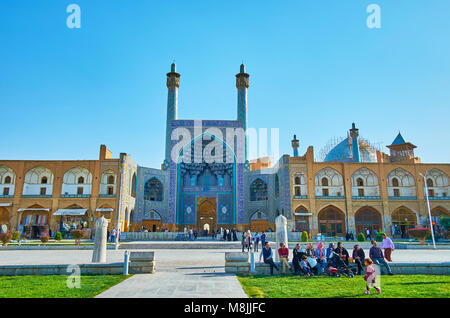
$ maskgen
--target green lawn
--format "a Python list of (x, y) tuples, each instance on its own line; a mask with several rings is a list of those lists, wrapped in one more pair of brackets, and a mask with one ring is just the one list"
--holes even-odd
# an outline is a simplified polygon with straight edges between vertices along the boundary
[(91, 298), (119, 283), (130, 276), (116, 275), (81, 276), (81, 281), (80, 288), (68, 288), (67, 285), (68, 276), (60, 275), (50, 275), (46, 276), (0, 276), (0, 298)]
[(245, 291), (250, 298), (321, 298), (325, 297), (332, 298), (356, 298), (360, 297), (369, 298), (397, 298), (401, 297), (408, 298), (450, 298), (450, 276), (416, 275), (407, 275), (381, 276), (381, 295), (378, 295), (374, 289), (371, 289), (371, 295), (364, 295), (365, 283), (361, 275), (353, 278), (339, 277), (312, 277), (308, 278), (299, 276), (262, 276), (238, 277), (239, 280)]

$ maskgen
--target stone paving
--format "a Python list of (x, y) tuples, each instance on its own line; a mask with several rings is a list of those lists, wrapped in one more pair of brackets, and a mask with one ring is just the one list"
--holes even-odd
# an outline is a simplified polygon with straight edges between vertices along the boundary
[[(224, 252), (236, 252), (236, 249), (208, 249), (204, 250), (198, 249), (187, 250), (177, 249), (154, 249), (157, 269), (157, 271), (168, 269), (176, 271), (186, 267), (207, 267), (216, 266), (219, 268), (224, 268)], [(46, 264), (78, 264), (91, 263), (92, 254), (92, 250), (79, 250), (75, 251), (59, 250), (0, 250), (0, 265), (10, 265), (27, 264), (31, 265)], [(425, 263), (450, 262), (450, 250), (395, 250), (392, 255), (394, 262), (403, 263)], [(123, 262), (124, 250), (107, 250), (107, 263)], [(369, 251), (365, 249), (366, 257)], [(350, 255), (352, 250), (349, 250)]]

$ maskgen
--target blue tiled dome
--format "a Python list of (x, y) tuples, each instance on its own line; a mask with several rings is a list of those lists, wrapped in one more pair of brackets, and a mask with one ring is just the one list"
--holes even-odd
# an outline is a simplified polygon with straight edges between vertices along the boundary
[[(351, 138), (346, 138), (339, 143), (332, 149), (328, 153), (325, 157), (324, 162), (353, 162), (354, 160), (352, 154), (352, 149), (350, 143)], [(360, 157), (360, 162), (376, 162), (376, 151), (370, 147), (367, 143), (359, 139)]]

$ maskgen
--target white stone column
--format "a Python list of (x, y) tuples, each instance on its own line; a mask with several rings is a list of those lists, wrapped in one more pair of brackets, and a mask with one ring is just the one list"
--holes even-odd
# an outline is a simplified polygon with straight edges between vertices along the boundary
[(95, 263), (105, 263), (106, 261), (107, 238), (107, 233), (108, 223), (107, 218), (106, 220), (103, 215), (96, 222), (95, 237), (93, 253), (92, 262)]
[(284, 243), (288, 249), (287, 218), (282, 215), (280, 215), (275, 218), (276, 232), (276, 245), (274, 249), (273, 248), (273, 253), (275, 257), (275, 261), (277, 262), (279, 261), (278, 248), (280, 248), (280, 243)]

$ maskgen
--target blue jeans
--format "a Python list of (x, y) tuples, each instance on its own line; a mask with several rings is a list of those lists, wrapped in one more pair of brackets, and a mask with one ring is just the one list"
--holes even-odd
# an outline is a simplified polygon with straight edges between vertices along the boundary
[(310, 268), (308, 267), (310, 266), (305, 266), (301, 268), (304, 274), (310, 274), (311, 272)]
[(319, 260), (321, 259), (317, 260), (318, 264), (317, 263), (318, 267), (318, 275), (320, 275), (323, 273), (321, 272), (326, 273), (326, 271), (327, 263), (325, 259), (321, 261)]
[(276, 271), (279, 271), (279, 268), (274, 264), (276, 263), (274, 263), (272, 258), (268, 259), (265, 259), (264, 262), (265, 263), (270, 265), (270, 274), (273, 275), (273, 269), (274, 267), (278, 270)]
[(387, 271), (389, 272), (387, 273), (392, 273), (392, 272), (388, 264), (385, 260), (384, 258), (374, 258), (373, 260), (375, 264), (379, 265), (379, 266), (383, 265), (385, 266)]

